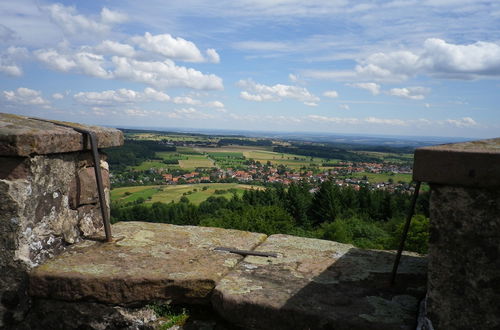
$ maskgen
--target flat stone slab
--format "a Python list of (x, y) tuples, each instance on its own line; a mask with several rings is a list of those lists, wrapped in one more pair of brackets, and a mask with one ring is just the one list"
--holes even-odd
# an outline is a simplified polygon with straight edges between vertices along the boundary
[(54, 123), (59, 123), (73, 127), (89, 130), (96, 134), (98, 142), (98, 148), (103, 148), (123, 145), (123, 134), (120, 130), (96, 126), (89, 126), (76, 123), (57, 121), (49, 122), (12, 114), (0, 113), (0, 156), (28, 156), (34, 154), (47, 154), (68, 152), (72, 152), (90, 149), (90, 142), (82, 134), (77, 132), (71, 128), (57, 125)]
[(420, 299), (425, 295), (427, 262), (425, 258), (416, 254), (403, 256), (399, 269), (396, 286), (389, 287), (390, 275), (395, 256), (395, 252), (357, 249), (351, 245), (328, 241), (283, 235), (272, 235), (254, 251), (279, 253), (277, 258), (267, 257), (248, 256), (218, 283), (212, 296), (213, 306), (224, 318), (246, 329), (415, 329)]
[(61, 255), (34, 269), (30, 276), (30, 294), (37, 297), (70, 301), (97, 301), (106, 303), (125, 304), (158, 300), (171, 300), (176, 303), (208, 303), (210, 294), (215, 286), (243, 257), (236, 254), (214, 251), (216, 247), (229, 247), (249, 251), (266, 239), (266, 235), (235, 230), (201, 227), (138, 222), (120, 222), (112, 226), (114, 242), (110, 243), (87, 241), (76, 244)]
[(500, 138), (492, 139), (419, 148), (415, 150), (413, 174), (413, 179), (417, 181), (442, 184), (481, 187), (489, 187), (500, 186)]

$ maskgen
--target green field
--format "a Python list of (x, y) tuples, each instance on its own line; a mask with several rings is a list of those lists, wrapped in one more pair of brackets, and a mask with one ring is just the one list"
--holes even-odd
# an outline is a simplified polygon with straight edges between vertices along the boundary
[(193, 170), (198, 167), (214, 167), (214, 165), (213, 161), (202, 155), (201, 156), (195, 155), (190, 155), (189, 154), (188, 159), (183, 160), (179, 160), (179, 166), (183, 169), (189, 170)]
[[(234, 183), (211, 183), (207, 184), (179, 185), (133, 186), (135, 187), (122, 187), (111, 190), (111, 201), (116, 202), (125, 203), (134, 201), (141, 197), (146, 199), (146, 203), (152, 203), (157, 202), (170, 203), (171, 201), (178, 202), (182, 196), (186, 196), (193, 204), (199, 204), (211, 196), (231, 198), (232, 194), (230, 191), (223, 194), (215, 194), (215, 190), (223, 190), (236, 189), (236, 193), (241, 196), (245, 190), (258, 189), (263, 189), (262, 187), (249, 185), (245, 185)], [(209, 187), (205, 190), (202, 190), (204, 187)]]
[(307, 167), (312, 163), (319, 165), (327, 161), (322, 158), (311, 157), (292, 154), (272, 152), (273, 151), (257, 150), (251, 150), (243, 153), (246, 158), (251, 158), (264, 164), (269, 161), (274, 165), (285, 165), (295, 170), (305, 166)]
[(159, 168), (165, 169), (170, 168), (180, 168), (178, 165), (166, 164), (160, 161), (145, 161), (140, 164), (141, 165), (131, 167), (131, 169), (139, 171), (143, 171), (148, 170), (152, 168), (156, 169)]
[(357, 178), (362, 178), (366, 176), (369, 182), (372, 183), (379, 183), (388, 182), (391, 177), (395, 184), (396, 183), (400, 182), (400, 181), (408, 183), (412, 181), (412, 174), (396, 173), (377, 173), (361, 172), (357, 172), (359, 173), (354, 173), (353, 172), (352, 177)]
[(354, 153), (357, 153), (363, 155), (365, 155), (375, 157), (381, 160), (382, 161), (395, 163), (400, 164), (412, 163), (413, 161), (413, 154), (409, 153), (410, 154), (398, 154), (394, 153), (378, 152), (358, 151)]

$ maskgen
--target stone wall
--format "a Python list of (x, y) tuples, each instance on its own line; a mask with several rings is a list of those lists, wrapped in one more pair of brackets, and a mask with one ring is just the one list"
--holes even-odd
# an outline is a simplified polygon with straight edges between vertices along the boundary
[(428, 290), (423, 321), (425, 329), (500, 329), (500, 139), (487, 140), (417, 149), (415, 154), (414, 179), (431, 183), (430, 215), (430, 230), (428, 280)]
[(500, 323), (500, 189), (494, 189), (433, 185), (431, 201), (431, 241), (429, 255), (428, 297), (427, 302), (428, 317), (432, 322), (435, 329), (456, 329), (460, 327), (471, 329), (499, 329)]
[[(30, 304), (27, 294), (27, 273), (33, 268), (63, 251), (67, 246), (94, 235), (104, 236), (102, 217), (98, 200), (93, 160), (82, 135), (69, 128), (61, 128), (48, 123), (41, 129), (33, 129), (37, 122), (23, 117), (0, 114), (0, 281), (0, 328), (22, 320)], [(100, 166), (105, 188), (105, 193), (109, 201), (109, 180), (108, 165), (102, 153)], [(123, 138), (121, 132), (107, 129), (107, 134), (112, 133), (118, 137), (116, 141), (111, 142), (101, 138), (99, 146), (118, 145)], [(71, 136), (74, 141), (73, 145), (64, 144), (64, 134)], [(50, 137), (51, 128), (57, 131), (57, 144)], [(24, 145), (25, 140), (36, 141), (32, 144)], [(36, 142), (37, 138), (44, 143)], [(56, 144), (62, 145), (59, 150)], [(68, 148), (74, 151), (66, 152)]]

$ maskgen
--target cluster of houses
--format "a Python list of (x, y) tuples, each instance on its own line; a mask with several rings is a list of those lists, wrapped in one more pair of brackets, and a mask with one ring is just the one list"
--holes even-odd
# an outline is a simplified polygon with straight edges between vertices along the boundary
[(391, 164), (377, 163), (356, 163), (344, 162), (323, 171), (314, 171), (309, 170), (300, 172), (280, 169), (272, 166), (263, 166), (249, 165), (247, 169), (242, 170), (229, 168), (225, 169), (219, 169), (215, 168), (202, 171), (193, 171), (185, 174), (175, 175), (168, 173), (161, 174), (164, 184), (184, 184), (205, 183), (235, 181), (250, 183), (260, 182), (263, 183), (279, 183), (288, 185), (294, 182), (305, 181), (313, 183), (320, 183), (333, 178), (339, 186), (350, 186), (355, 189), (359, 189), (361, 185), (369, 185), (373, 188), (391, 190), (402, 189), (407, 185), (400, 183), (391, 182), (381, 183), (371, 183), (365, 178), (344, 178), (351, 174), (360, 172), (377, 173), (411, 173), (411, 168), (406, 166), (400, 166)]

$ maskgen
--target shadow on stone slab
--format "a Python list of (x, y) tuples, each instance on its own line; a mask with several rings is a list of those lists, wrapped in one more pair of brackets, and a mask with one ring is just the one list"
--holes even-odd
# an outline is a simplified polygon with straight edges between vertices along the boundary
[(214, 308), (226, 319), (247, 329), (415, 329), (419, 302), (425, 294), (426, 276), (426, 259), (417, 255), (403, 255), (396, 286), (390, 287), (389, 282), (394, 256), (394, 252), (357, 249), (351, 245), (333, 242), (282, 235), (274, 235), (255, 250), (266, 252), (278, 252), (279, 258), (247, 257), (218, 284), (212, 297)]

